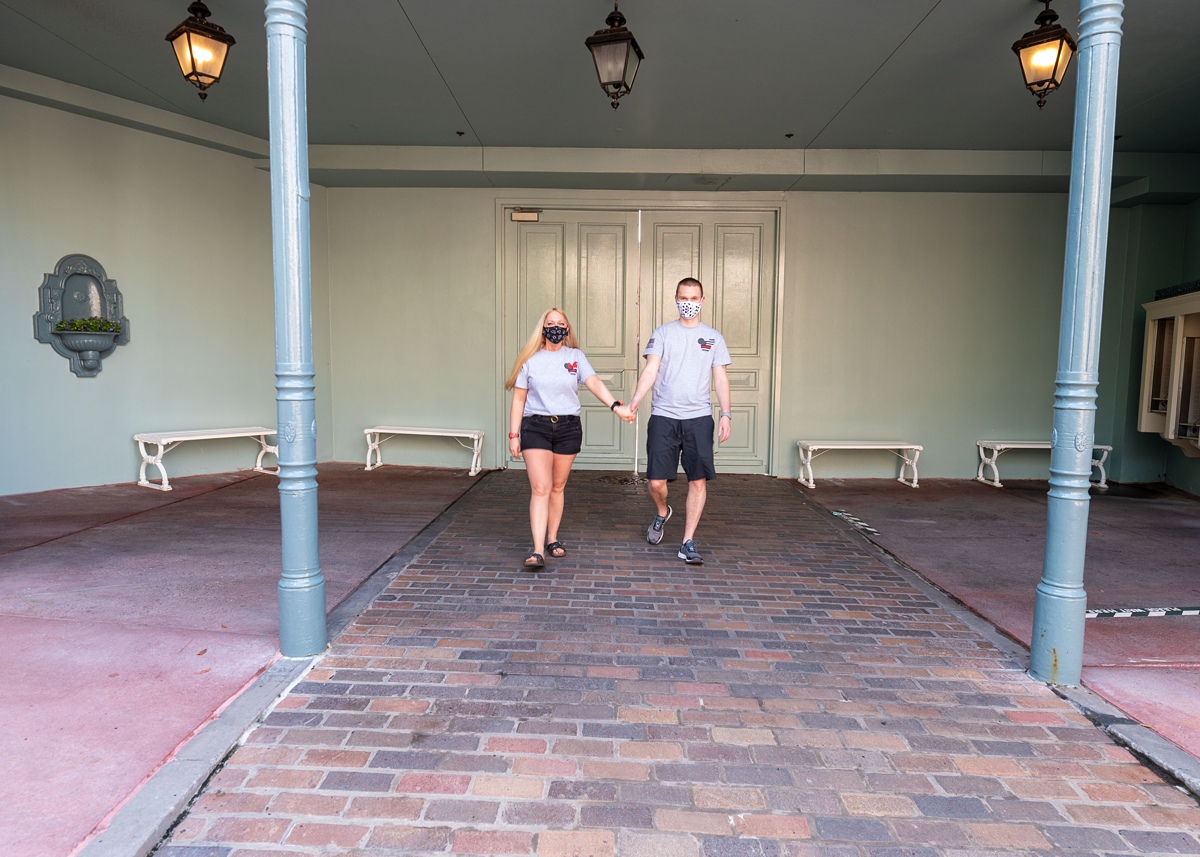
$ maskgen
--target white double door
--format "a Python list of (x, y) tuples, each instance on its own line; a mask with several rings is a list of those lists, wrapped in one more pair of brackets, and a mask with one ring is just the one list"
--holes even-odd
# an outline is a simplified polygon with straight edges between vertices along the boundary
[[(598, 375), (618, 399), (627, 400), (635, 388), (646, 340), (658, 325), (677, 318), (673, 292), (679, 280), (692, 276), (704, 283), (706, 302), (701, 318), (724, 335), (733, 361), (727, 369), (731, 387), (732, 435), (715, 453), (718, 471), (760, 473), (768, 471), (771, 425), (772, 353), (776, 258), (776, 220), (773, 212), (689, 211), (641, 211), (544, 210), (538, 223), (512, 222), (505, 212), (504, 252), (505, 356), (510, 362), (547, 307), (558, 306), (569, 316), (582, 349)], [(586, 390), (580, 389), (585, 443), (576, 464), (597, 469), (630, 470), (645, 468), (645, 422), (650, 416), (651, 400), (641, 403), (637, 427), (619, 421)]]

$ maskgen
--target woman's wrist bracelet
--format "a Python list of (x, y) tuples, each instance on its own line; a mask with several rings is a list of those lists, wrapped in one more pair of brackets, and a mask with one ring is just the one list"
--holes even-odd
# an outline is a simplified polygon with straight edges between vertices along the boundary
[(511, 433), (511, 431), (508, 435), (509, 440), (510, 439), (516, 439), (520, 437), (519, 433)]
[(625, 404), (619, 400), (615, 400), (610, 406), (610, 410), (615, 411), (615, 407)]

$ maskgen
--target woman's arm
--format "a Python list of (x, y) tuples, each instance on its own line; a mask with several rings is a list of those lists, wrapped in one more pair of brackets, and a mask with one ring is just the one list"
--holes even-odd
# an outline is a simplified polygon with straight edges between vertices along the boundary
[(592, 374), (585, 380), (584, 385), (601, 403), (609, 407), (622, 419), (629, 423), (634, 417), (624, 404), (613, 409), (613, 405), (618, 401), (596, 374)]
[(615, 396), (610, 392), (605, 384), (599, 378), (597, 374), (592, 374), (585, 380), (584, 385), (599, 401), (607, 407), (611, 407), (616, 400)]
[(521, 447), (519, 435), (523, 412), (527, 395), (527, 389), (514, 386), (509, 421), (509, 450), (512, 458), (521, 458)]

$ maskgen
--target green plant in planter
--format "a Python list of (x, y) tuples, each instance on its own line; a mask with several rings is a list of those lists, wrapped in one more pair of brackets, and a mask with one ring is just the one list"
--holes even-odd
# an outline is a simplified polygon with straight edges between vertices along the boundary
[(121, 325), (117, 322), (97, 317), (89, 317), (58, 321), (55, 327), (55, 331), (92, 332), (113, 332), (120, 333)]

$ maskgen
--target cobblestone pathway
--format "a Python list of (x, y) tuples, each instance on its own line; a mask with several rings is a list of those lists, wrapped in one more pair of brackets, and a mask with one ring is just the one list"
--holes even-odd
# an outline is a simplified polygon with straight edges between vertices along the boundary
[(405, 569), (220, 769), (159, 853), (160, 857), (264, 857), (268, 855), (536, 855), (540, 857), (717, 857), (1200, 854), (1200, 810), (1192, 797), (1165, 783), (950, 612), (868, 553), (855, 537), (810, 508), (788, 483), (763, 477), (723, 476), (710, 486), (709, 516), (696, 537), (707, 564), (692, 568), (675, 559), (682, 509), (657, 548), (643, 541), (651, 509), (641, 490), (588, 471), (572, 475), (563, 538), (571, 552), (537, 576), (517, 569), (528, 548), (525, 474), (509, 471), (490, 475), (459, 504), (447, 529)]

